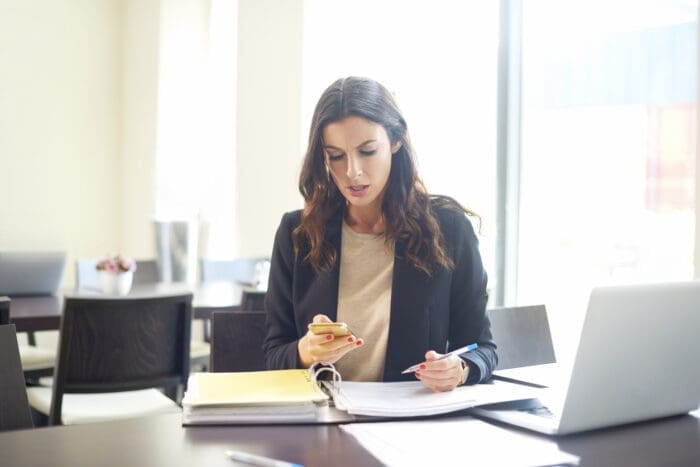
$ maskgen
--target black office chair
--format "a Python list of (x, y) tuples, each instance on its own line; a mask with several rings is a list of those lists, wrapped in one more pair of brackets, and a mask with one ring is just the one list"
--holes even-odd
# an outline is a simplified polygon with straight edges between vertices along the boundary
[(264, 310), (264, 301), (266, 293), (265, 291), (256, 290), (248, 289), (244, 289), (242, 293), (241, 300), (241, 304), (240, 309), (244, 311), (259, 311)]
[[(36, 382), (40, 377), (52, 375), (56, 357), (55, 349), (51, 349), (43, 347), (37, 347), (34, 340), (29, 338), (29, 345), (23, 344), (19, 346), (20, 363), (24, 373), (25, 380), (30, 383)], [(10, 324), (10, 313), (11, 299), (8, 297), (0, 297), (0, 325), (6, 324)]]
[(211, 343), (212, 349), (210, 367), (211, 372), (257, 371), (266, 369), (262, 347), (263, 340), (265, 335), (265, 313), (260, 311), (237, 311), (231, 312), (221, 311), (212, 313), (211, 323), (212, 335)]
[(10, 298), (5, 296), (0, 296), (0, 325), (10, 324), (9, 312), (10, 310)]
[[(192, 293), (162, 296), (106, 298), (66, 298), (60, 332), (59, 355), (52, 387), (30, 387), (28, 391), (30, 405), (37, 411), (48, 416), (49, 425), (82, 423), (176, 411), (180, 409), (174, 400), (186, 384), (189, 373), (189, 347), (192, 316)], [(171, 398), (167, 397), (155, 387), (165, 389)], [(110, 393), (106, 394), (75, 394), (71, 393)]]
[(33, 428), (27, 397), (17, 341), (15, 326), (10, 324), (1, 324), (0, 329), (0, 431), (28, 428)]
[(137, 260), (136, 263), (137, 267), (134, 273), (133, 284), (154, 284), (160, 282), (160, 279), (157, 261), (154, 258), (149, 260)]
[(545, 305), (528, 306), (496, 308), (488, 310), (494, 340), (497, 346), (497, 352), (499, 361), (497, 369), (501, 370), (556, 362), (554, 351)]
[[(78, 259), (76, 262), (76, 288), (83, 289), (100, 290), (100, 285), (99, 276), (96, 267), (98, 260), (94, 259)], [(196, 334), (202, 337), (196, 337), (193, 331), (190, 351), (191, 363), (193, 368), (205, 370), (209, 362), (210, 356), (210, 345), (206, 341), (205, 330), (203, 327), (200, 332)], [(160, 277), (157, 260), (153, 259), (144, 259), (142, 260), (136, 260), (136, 270), (134, 271), (133, 286), (153, 284), (160, 282)]]

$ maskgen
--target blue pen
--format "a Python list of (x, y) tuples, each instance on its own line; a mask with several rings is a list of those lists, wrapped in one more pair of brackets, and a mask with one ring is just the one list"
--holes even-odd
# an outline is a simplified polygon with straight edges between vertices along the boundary
[(240, 451), (228, 450), (227, 449), (226, 454), (230, 459), (252, 465), (263, 467), (304, 467), (300, 464), (292, 463), (280, 460), (270, 458), (250, 453)]
[[(441, 360), (449, 357), (453, 355), (458, 355), (476, 349), (478, 346), (478, 344), (474, 343), (461, 348), (452, 351), (447, 353), (436, 359), (437, 360)], [(418, 370), (423, 363), (419, 363), (411, 366), (406, 369), (402, 371), (402, 374), (410, 373)]]

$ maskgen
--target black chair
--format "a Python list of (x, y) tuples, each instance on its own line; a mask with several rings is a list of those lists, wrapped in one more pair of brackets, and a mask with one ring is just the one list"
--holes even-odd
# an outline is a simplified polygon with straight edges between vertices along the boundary
[(491, 330), (496, 344), (499, 361), (497, 369), (501, 370), (556, 362), (554, 351), (545, 305), (509, 307), (489, 309), (489, 316), (491, 323)]
[[(28, 337), (29, 345), (19, 345), (20, 362), (24, 373), (25, 380), (30, 383), (36, 382), (40, 377), (52, 375), (56, 354), (55, 349), (50, 349), (43, 347), (37, 347), (33, 338), (33, 333), (29, 333)], [(10, 324), (10, 313), (11, 299), (8, 297), (0, 297), (0, 325), (6, 324)]]
[(5, 296), (0, 296), (0, 325), (10, 324), (9, 312), (10, 310), (10, 298)]
[(0, 328), (0, 431), (27, 428), (33, 428), (19, 353), (15, 326), (10, 324), (2, 324)]
[[(189, 373), (190, 330), (192, 319), (192, 293), (162, 296), (107, 298), (66, 297), (61, 325), (58, 360), (52, 387), (33, 387), (28, 389), (30, 405), (37, 411), (48, 416), (49, 425), (81, 423), (145, 415), (180, 410), (175, 401), (180, 389), (185, 387)], [(167, 398), (162, 392), (152, 388), (164, 388), (172, 398)], [(83, 393), (110, 393), (88, 395)]]
[(160, 282), (160, 279), (157, 261), (154, 259), (149, 260), (137, 260), (136, 263), (137, 267), (135, 271), (133, 280), (134, 284), (154, 284)]
[[(100, 285), (99, 276), (96, 266), (99, 260), (93, 259), (78, 259), (76, 262), (76, 288), (81, 289), (85, 289), (100, 290)], [(133, 284), (134, 286), (142, 285), (155, 284), (160, 281), (160, 275), (157, 260), (153, 259), (146, 259), (142, 260), (136, 260), (136, 270), (134, 271)], [(210, 356), (210, 348), (209, 344), (206, 340), (205, 329), (202, 329), (200, 333), (202, 337), (192, 339), (190, 351), (191, 360), (191, 364), (193, 368), (205, 369), (209, 362)]]
[(260, 311), (237, 311), (231, 312), (221, 311), (212, 313), (211, 323), (212, 329), (210, 372), (254, 371), (265, 370), (265, 363), (262, 349), (262, 345), (265, 333), (265, 313)]
[(265, 291), (256, 290), (248, 289), (244, 289), (242, 293), (241, 300), (241, 304), (240, 309), (244, 311), (257, 311), (264, 310), (264, 301), (266, 293)]

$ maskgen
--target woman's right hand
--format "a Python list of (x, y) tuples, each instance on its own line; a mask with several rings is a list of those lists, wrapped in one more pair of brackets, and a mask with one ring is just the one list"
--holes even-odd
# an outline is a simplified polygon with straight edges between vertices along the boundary
[[(354, 349), (361, 346), (365, 343), (361, 338), (357, 338), (353, 335), (338, 337), (333, 336), (333, 334), (315, 334), (310, 331), (308, 331), (298, 342), (298, 352), (301, 364), (304, 368), (308, 368), (315, 363), (332, 364)], [(333, 322), (325, 315), (319, 314), (314, 316), (313, 323), (329, 323)]]

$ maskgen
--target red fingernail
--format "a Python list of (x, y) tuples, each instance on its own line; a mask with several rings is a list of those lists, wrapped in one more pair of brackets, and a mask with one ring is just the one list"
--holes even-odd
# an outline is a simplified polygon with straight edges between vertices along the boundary
[(363, 342), (360, 340), (359, 340), (355, 343), (359, 346), (362, 345)]
[(326, 340), (332, 340), (333, 338), (333, 336), (329, 334), (329, 335), (326, 336)]
[(417, 371), (415, 373), (416, 378), (420, 378), (420, 373), (421, 372)]
[(425, 364), (421, 364), (420, 367), (421, 370), (426, 369), (426, 365)]
[(351, 343), (352, 342), (354, 341), (353, 337), (348, 337), (347, 341)]

